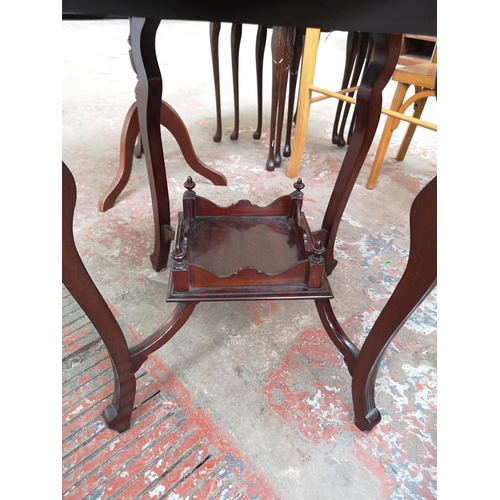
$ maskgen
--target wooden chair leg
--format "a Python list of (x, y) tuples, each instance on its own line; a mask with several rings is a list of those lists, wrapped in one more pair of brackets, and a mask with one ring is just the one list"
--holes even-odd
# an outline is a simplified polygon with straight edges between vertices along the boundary
[(253, 138), (256, 140), (260, 139), (262, 130), (262, 114), (263, 90), (262, 92), (263, 84), (263, 64), (265, 48), (267, 36), (267, 27), (259, 25), (256, 38), (256, 63), (257, 85), (257, 108), (258, 110), (257, 127), (253, 134)]
[(413, 202), (410, 215), (410, 248), (408, 264), (400, 281), (376, 321), (362, 347), (357, 360), (352, 381), (352, 391), (356, 426), (362, 430), (370, 430), (380, 421), (381, 417), (374, 400), (374, 390), (377, 373), (383, 355), (393, 338), (412, 313), (434, 287), (437, 282), (437, 179), (436, 177), (422, 189)]
[[(340, 89), (344, 89), (348, 88), (349, 83), (353, 68), (359, 40), (360, 32), (348, 32), (346, 42), (345, 61), (343, 78)], [(338, 100), (336, 112), (333, 125), (331, 142), (340, 147), (344, 147), (346, 143), (339, 131), (339, 125), (341, 118), (343, 109), (345, 105), (344, 101)]]
[(285, 143), (283, 151), (283, 157), (290, 157), (291, 153), (291, 136), (295, 99), (297, 82), (301, 59), (305, 33), (305, 29), (298, 28), (295, 30), (294, 45), (294, 49), (289, 78), (290, 80), (286, 128), (286, 132)]
[[(359, 84), (361, 74), (367, 58), (367, 51), (370, 40), (370, 33), (360, 33), (359, 36), (358, 45), (356, 49), (355, 62), (352, 71), (351, 81), (350, 82), (349, 87), (353, 87)], [(342, 143), (338, 145), (349, 143), (344, 138), (344, 133), (351, 106), (352, 105), (346, 101), (340, 128), (338, 133)], [(347, 94), (350, 97), (354, 97), (354, 91)], [(354, 115), (352, 120), (355, 120)]]
[(288, 76), (289, 66), (291, 58), (292, 46), (291, 38), (293, 35), (293, 28), (277, 26), (273, 28), (272, 41), (271, 45), (273, 65), (272, 86), (271, 120), (268, 158), (266, 162), (266, 170), (273, 171), (275, 167), (281, 164), (280, 144), (279, 144), (281, 136), (279, 123), (283, 121), (283, 106), (286, 90), (286, 80)]
[(231, 37), (231, 48), (232, 70), (233, 84), (234, 106), (234, 129), (230, 136), (231, 140), (237, 140), (239, 135), (239, 52), (242, 33), (242, 24), (232, 24)]
[(311, 102), (311, 92), (310, 87), (313, 83), (317, 56), (317, 51), (320, 34), (320, 29), (307, 29), (304, 44), (304, 53), (300, 80), (299, 99), (297, 114), (297, 119), (291, 155), (287, 170), (287, 176), (291, 178), (297, 177), (300, 167), (306, 141)]
[[(284, 42), (285, 43), (284, 56), (281, 61), (280, 67), (279, 94), (277, 109), (277, 123), (276, 138), (274, 150), (275, 167), (281, 166), (282, 159), (281, 154), (281, 140), (282, 136), (285, 111), (285, 102), (294, 49), (294, 38), (295, 28), (287, 27)], [(293, 99), (292, 101), (292, 109), (293, 107)]]
[(210, 31), (210, 41), (212, 61), (214, 81), (216, 102), (216, 131), (213, 137), (214, 142), (220, 142), (222, 134), (221, 117), (221, 108), (220, 85), (219, 58), (219, 51), (218, 47), (220, 30), (221, 24), (219, 23), (211, 22), (209, 27)]
[(137, 110), (137, 103), (135, 102), (129, 109), (125, 118), (121, 133), (119, 157), (119, 168), (115, 178), (112, 183), (100, 198), (98, 207), (100, 212), (104, 212), (112, 208), (116, 200), (127, 184), (130, 178), (133, 160), (134, 144), (139, 135), (139, 124)]
[[(391, 139), (393, 132), (399, 123), (400, 120), (396, 120), (388, 115), (386, 121), (370, 172), (366, 186), (369, 189), (374, 189)], [(398, 83), (390, 109), (396, 111), (400, 108), (403, 102), (409, 86), (408, 84)]]
[[(404, 160), (404, 159), (414, 135), (417, 125), (409, 123), (407, 130), (395, 157), (396, 160), (400, 161)], [(416, 118), (420, 118), (422, 114), (424, 108), (428, 98), (422, 98), (415, 103), (413, 117)], [(420, 91), (417, 88), (416, 92)]]

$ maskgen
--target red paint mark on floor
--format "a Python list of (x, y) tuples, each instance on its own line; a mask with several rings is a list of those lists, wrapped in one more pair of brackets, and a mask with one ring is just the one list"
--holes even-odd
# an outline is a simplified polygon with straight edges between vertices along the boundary
[(274, 301), (259, 301), (254, 305), (246, 307), (247, 311), (249, 311), (252, 315), (252, 321), (255, 325), (260, 326), (263, 324), (265, 318), (266, 318), (276, 311), (277, 307), (277, 303)]
[[(318, 444), (323, 441), (330, 442), (343, 429), (352, 427), (352, 413), (350, 409), (350, 401), (346, 404), (335, 385), (335, 380), (331, 380), (331, 385), (325, 385), (317, 381), (321, 377), (316, 377), (314, 372), (326, 366), (332, 368), (334, 372), (338, 372), (337, 377), (343, 379), (345, 375), (343, 371), (343, 360), (323, 329), (313, 328), (302, 333), (287, 355), (282, 361), (280, 367), (269, 374), (269, 384), (262, 387), (262, 391), (267, 395), (270, 407), (284, 419), (289, 426), (296, 429), (307, 438)], [(295, 375), (295, 380), (300, 379), (305, 366), (310, 368), (313, 375), (309, 387), (295, 389), (292, 377)]]

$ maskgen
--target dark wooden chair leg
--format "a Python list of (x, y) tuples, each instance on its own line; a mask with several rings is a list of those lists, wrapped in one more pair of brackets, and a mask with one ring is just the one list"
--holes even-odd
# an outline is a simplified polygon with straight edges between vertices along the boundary
[(154, 269), (158, 271), (166, 267), (170, 245), (170, 240), (164, 237), (164, 232), (173, 233), (170, 223), (170, 206), (160, 127), (160, 118), (162, 87), (162, 79), (156, 56), (155, 43), (156, 32), (161, 20), (155, 20), (140, 18), (132, 18), (130, 23), (131, 29), (131, 42), (132, 54), (138, 77), (137, 91), (138, 117), (144, 149), (144, 154), (148, 172), (152, 201), (154, 221), (154, 248), (151, 258)]
[(106, 422), (111, 429), (121, 432), (129, 428), (134, 402), (136, 387), (136, 383), (127, 345), (124, 335), (115, 318), (88, 273), (82, 261), (75, 245), (73, 233), (73, 220), (77, 194), (75, 182), (73, 177), (67, 166), (63, 162), (62, 168), (62, 279), (64, 284), (98, 331), (110, 356), (114, 374), (114, 390), (112, 402), (105, 410), (103, 415)]
[(237, 140), (239, 135), (239, 52), (242, 33), (242, 24), (233, 23), (231, 31), (231, 50), (232, 68), (233, 84), (234, 106), (234, 129), (230, 136), (231, 140)]
[[(359, 32), (348, 32), (346, 44), (346, 52), (344, 72), (341, 87), (341, 89), (347, 89), (351, 76), (358, 44), (359, 36)], [(345, 147), (345, 142), (343, 138), (339, 133), (339, 125), (344, 105), (344, 101), (338, 100), (335, 118), (334, 119), (332, 134), (332, 143), (341, 147)]]
[(401, 35), (393, 35), (373, 34), (374, 44), (374, 53), (370, 64), (362, 80), (357, 94), (356, 117), (356, 125), (326, 210), (321, 229), (316, 232), (316, 237), (320, 239), (327, 249), (325, 257), (327, 275), (331, 274), (336, 264), (333, 254), (335, 240), (341, 218), (352, 190), (373, 140), (380, 117), (380, 112), (382, 105), (382, 91), (391, 77), (399, 57), (401, 42)]
[(374, 400), (374, 387), (379, 365), (385, 351), (393, 338), (408, 318), (437, 283), (437, 179), (436, 177), (422, 189), (413, 202), (410, 215), (410, 248), (408, 264), (400, 281), (376, 321), (362, 347), (353, 375), (352, 389), (356, 426), (362, 430), (370, 430), (380, 421), (381, 417)]
[[(357, 86), (364, 66), (370, 54), (367, 52), (369, 44), (371, 38), (369, 33), (359, 33), (359, 40), (355, 58), (355, 63), (352, 72), (351, 80), (349, 86), (350, 87)], [(351, 123), (351, 131), (349, 132), (347, 140), (344, 139), (344, 133), (351, 106), (351, 104), (346, 102), (345, 105), (343, 116), (339, 132), (339, 136), (343, 139), (344, 144), (349, 142), (349, 137), (352, 133), (353, 128), (355, 121), (355, 111), (354, 111)], [(354, 97), (355, 92), (351, 92), (347, 94), (350, 97)]]
[(221, 114), (220, 80), (219, 61), (219, 38), (221, 23), (210, 22), (210, 41), (212, 60), (216, 102), (216, 131), (213, 137), (214, 142), (220, 142), (222, 137)]
[(257, 127), (253, 134), (253, 138), (256, 140), (260, 139), (262, 130), (263, 94), (263, 64), (265, 48), (267, 36), (267, 27), (259, 25), (256, 38), (256, 63), (257, 85)]
[(294, 112), (295, 99), (297, 82), (304, 43), (305, 29), (297, 28), (295, 31), (294, 40), (293, 44), (294, 48), (289, 77), (290, 81), (288, 101), (287, 120), (286, 127), (285, 146), (284, 144), (283, 155), (285, 157), (290, 157), (291, 153), (291, 135)]
[(114, 203), (129, 181), (132, 169), (134, 146), (137, 137), (140, 141), (138, 116), (137, 111), (137, 103), (133, 103), (126, 115), (122, 129), (120, 144), (120, 157), (119, 168), (115, 178), (112, 183), (99, 199), (99, 211), (104, 212), (113, 207)]
[(282, 159), (281, 154), (281, 142), (285, 111), (285, 103), (289, 77), (294, 49), (294, 37), (295, 29), (290, 27), (286, 29), (286, 37), (284, 41), (285, 45), (284, 57), (281, 62), (277, 111), (277, 121), (276, 138), (274, 150), (275, 166), (277, 167), (281, 166)]

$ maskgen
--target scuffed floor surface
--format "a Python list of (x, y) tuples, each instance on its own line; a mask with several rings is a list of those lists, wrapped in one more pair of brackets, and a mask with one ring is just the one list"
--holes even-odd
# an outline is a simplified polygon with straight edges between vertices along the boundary
[[(433, 291), (399, 332), (382, 361), (376, 386), (376, 402), (383, 419), (373, 431), (364, 434), (353, 425), (350, 377), (339, 353), (326, 335), (312, 301), (267, 301), (200, 304), (184, 327), (138, 371), (138, 393), (130, 430), (119, 435), (105, 427), (101, 414), (112, 394), (111, 367), (98, 335), (63, 288), (63, 497), (78, 499), (144, 498), (187, 499), (392, 500), (437, 498), (437, 421), (436, 352), (437, 290)], [(75, 176), (78, 194), (74, 228), (77, 246), (90, 273), (120, 323), (130, 345), (154, 331), (174, 308), (165, 302), (169, 269), (156, 273), (149, 264), (153, 241), (152, 211), (144, 159), (135, 159), (131, 180), (111, 210), (100, 214), (97, 201), (116, 175), (121, 124), (134, 98), (135, 77), (128, 62), (128, 21), (63, 21), (63, 159)], [(163, 96), (177, 110), (187, 126), (200, 159), (228, 177), (228, 187), (216, 187), (189, 169), (169, 132), (163, 131), (164, 154), (169, 182), (174, 228), (187, 175), (193, 175), (197, 193), (223, 206), (244, 198), (262, 206), (293, 190), (293, 180), (285, 176), (287, 161), (273, 172), (266, 172), (270, 116), (270, 35), (266, 51), (263, 137), (257, 141), (252, 136), (257, 122), (254, 57), (256, 27), (244, 26), (240, 55), (240, 135), (238, 141), (229, 140), (233, 121), (228, 24), (221, 28), (220, 43), (223, 138), (218, 145), (211, 140), (215, 129), (215, 105), (207, 23), (162, 22), (158, 34), (158, 56), (164, 81)], [(404, 162), (392, 160), (405, 129), (402, 125), (394, 135), (377, 186), (372, 192), (364, 188), (379, 135), (374, 141), (343, 216), (336, 244), (338, 264), (329, 279), (336, 299), (331, 302), (337, 318), (359, 347), (405, 270), (409, 247), (408, 213), (415, 195), (436, 173), (436, 133), (418, 129)], [(319, 229), (328, 199), (346, 151), (330, 144), (335, 102), (314, 103), (300, 174), (305, 185), (303, 208), (312, 230)], [(318, 58), (317, 86), (335, 88), (342, 78), (345, 33), (322, 34)], [(422, 119), (436, 120), (436, 104), (429, 100)], [(384, 93), (384, 107), (389, 107), (394, 87), (391, 83)]]

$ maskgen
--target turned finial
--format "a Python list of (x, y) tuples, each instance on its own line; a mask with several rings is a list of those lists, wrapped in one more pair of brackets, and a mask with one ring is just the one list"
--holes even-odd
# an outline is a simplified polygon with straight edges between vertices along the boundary
[(320, 240), (317, 240), (311, 250), (311, 252), (312, 256), (311, 256), (313, 263), (318, 264), (323, 264), (324, 261), (323, 256), (325, 255), (326, 251), (326, 250), (323, 244)]
[(187, 266), (187, 262), (185, 260), (186, 254), (181, 247), (180, 244), (176, 244), (176, 245), (173, 252), (172, 251), (173, 265), (174, 269), (182, 269), (186, 267)]
[(184, 186), (188, 191), (192, 191), (196, 185), (197, 184), (193, 181), (191, 176), (188, 176), (187, 180), (185, 181)]
[(304, 183), (303, 183), (301, 178), (298, 178), (296, 182), (293, 185), (293, 186), (296, 190), (300, 192), (305, 187)]

